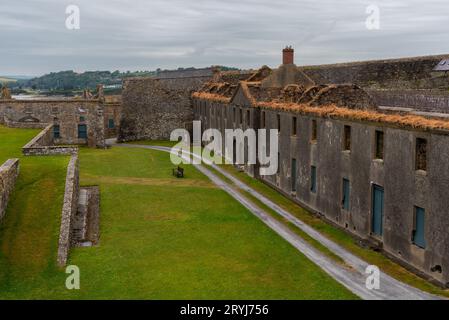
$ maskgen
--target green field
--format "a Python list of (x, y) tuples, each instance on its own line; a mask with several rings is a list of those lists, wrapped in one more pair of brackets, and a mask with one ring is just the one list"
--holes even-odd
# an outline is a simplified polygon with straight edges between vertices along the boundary
[[(70, 291), (65, 288), (66, 273), (55, 264), (66, 167), (69, 157), (35, 157), (23, 159), (20, 178), (8, 208), (7, 215), (0, 228), (0, 298), (19, 299), (226, 299), (355, 299), (354, 295), (326, 274), (266, 226), (226, 193), (213, 185), (207, 178), (190, 166), (186, 166), (186, 179), (179, 180), (171, 176), (171, 165), (168, 154), (150, 150), (117, 148), (102, 150), (82, 148), (80, 154), (81, 185), (101, 185), (101, 224), (100, 245), (90, 248), (77, 248), (71, 251), (69, 264), (79, 266), (81, 274), (81, 289)], [(20, 156), (20, 148), (37, 132), (0, 127), (0, 160)]]

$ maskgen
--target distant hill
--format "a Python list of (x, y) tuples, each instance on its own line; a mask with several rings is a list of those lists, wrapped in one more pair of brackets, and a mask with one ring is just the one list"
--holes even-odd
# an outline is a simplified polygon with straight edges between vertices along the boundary
[(82, 73), (77, 73), (73, 71), (62, 71), (60, 72), (52, 73), (39, 77), (26, 80), (21, 80), (9, 85), (13, 88), (31, 88), (35, 90), (48, 90), (52, 91), (63, 90), (81, 90), (87, 88), (94, 90), (97, 84), (103, 84), (107, 86), (116, 85), (121, 85), (122, 79), (129, 76), (139, 76), (150, 75), (152, 72), (130, 72), (122, 73), (118, 71), (113, 72), (107, 71), (90, 71)]
[[(68, 71), (54, 72), (43, 76), (30, 79), (20, 79), (8, 82), (8, 86), (14, 89), (29, 89), (45, 91), (74, 91), (86, 89), (86, 88), (94, 90), (98, 84), (102, 84), (106, 87), (116, 88), (120, 88), (124, 78), (133, 77), (144, 77), (153, 76), (162, 71), (168, 71), (159, 69), (155, 71), (130, 71), (124, 72), (116, 71), (112, 72), (108, 71), (89, 71), (81, 73), (77, 73), (73, 71)], [(236, 68), (219, 66), (223, 70), (237, 70)], [(182, 67), (177, 70), (184, 70)]]

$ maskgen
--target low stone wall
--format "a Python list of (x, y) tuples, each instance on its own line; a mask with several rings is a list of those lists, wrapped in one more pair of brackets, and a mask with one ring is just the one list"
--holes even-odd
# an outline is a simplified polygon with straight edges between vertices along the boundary
[(72, 225), (78, 209), (79, 185), (79, 167), (78, 154), (73, 154), (67, 169), (67, 173), (63, 206), (61, 220), (60, 232), (57, 261), (59, 266), (65, 266), (67, 262), (68, 256), (72, 241)]
[(42, 131), (24, 146), (23, 148), (30, 148), (44, 146), (48, 146), (53, 145), (53, 140), (52, 131), (53, 125), (47, 125), (44, 129), (43, 131)]
[(44, 147), (24, 148), (22, 150), (24, 155), (27, 156), (37, 156), (58, 155), (70, 155), (75, 154), (78, 152), (78, 148), (74, 147), (58, 146), (42, 146)]
[(2, 220), (5, 214), (9, 198), (10, 195), (15, 186), (16, 181), (19, 174), (19, 159), (8, 159), (0, 168), (0, 221)]
[(34, 156), (57, 155), (69, 155), (76, 154), (78, 150), (78, 147), (62, 146), (58, 146), (54, 145), (53, 138), (53, 125), (49, 125), (22, 148), (22, 153), (26, 156)]

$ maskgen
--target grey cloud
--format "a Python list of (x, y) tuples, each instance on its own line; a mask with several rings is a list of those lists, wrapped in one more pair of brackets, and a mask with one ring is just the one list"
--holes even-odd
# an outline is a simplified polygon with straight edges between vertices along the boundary
[[(124, 70), (187, 67), (220, 64), (248, 68), (254, 68), (266, 64), (276, 67), (280, 62), (280, 50), (289, 43), (297, 49), (297, 64), (315, 64), (370, 59), (446, 53), (449, 34), (445, 29), (449, 21), (449, 2), (445, 0), (339, 0), (225, 0), (67, 0), (3, 0), (0, 4), (0, 28), (2, 32), (0, 51), (0, 74), (40, 74), (52, 71), (73, 69), (77, 71), (92, 70)], [(65, 29), (65, 7), (70, 4), (79, 5), (81, 12), (81, 30), (73, 31)], [(380, 6), (381, 30), (370, 31), (365, 28), (366, 6), (376, 4)]]

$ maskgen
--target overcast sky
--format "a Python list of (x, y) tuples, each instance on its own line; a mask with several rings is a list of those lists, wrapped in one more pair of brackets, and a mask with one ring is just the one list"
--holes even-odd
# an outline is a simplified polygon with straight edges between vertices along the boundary
[[(59, 70), (152, 70), (157, 68), (202, 67), (219, 64), (244, 68), (257, 68), (264, 64), (275, 67), (281, 62), (281, 49), (286, 45), (293, 45), (296, 50), (296, 61), (297, 65), (316, 64), (372, 59), (449, 53), (449, 0), (441, 0), (238, 0), (0, 0), (0, 75), (37, 75)], [(66, 7), (73, 4), (80, 8), (80, 30), (70, 30), (66, 28)], [(366, 26), (367, 15), (366, 10), (372, 3), (380, 8), (380, 30), (369, 30)]]

